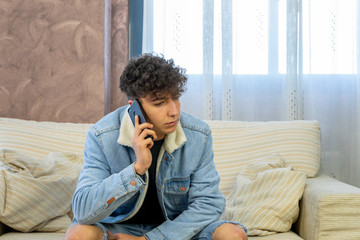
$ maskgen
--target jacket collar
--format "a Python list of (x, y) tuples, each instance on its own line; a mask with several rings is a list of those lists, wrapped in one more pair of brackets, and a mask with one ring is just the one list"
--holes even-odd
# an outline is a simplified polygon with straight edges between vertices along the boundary
[[(171, 154), (172, 153), (177, 149), (181, 147), (187, 140), (185, 134), (181, 125), (181, 122), (179, 122), (174, 132), (165, 136), (164, 146), (166, 151)], [(125, 146), (132, 147), (131, 141), (134, 131), (134, 127), (131, 120), (127, 110), (123, 116), (121, 123), (118, 140), (116, 141), (120, 144)]]

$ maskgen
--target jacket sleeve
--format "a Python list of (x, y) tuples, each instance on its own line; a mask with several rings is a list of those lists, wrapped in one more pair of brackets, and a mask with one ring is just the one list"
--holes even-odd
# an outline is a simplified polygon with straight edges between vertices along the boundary
[(168, 220), (156, 228), (146, 234), (145, 237), (150, 240), (161, 239), (181, 240), (190, 239), (208, 225), (213, 222), (219, 219), (225, 207), (225, 199), (219, 189), (220, 178), (215, 168), (213, 151), (212, 146), (211, 132), (206, 139), (203, 152), (197, 169), (191, 174), (191, 179), (189, 193), (189, 207), (173, 220)]
[[(143, 198), (146, 188), (147, 174), (144, 180), (136, 174), (133, 164), (127, 166), (117, 173), (112, 173), (102, 147), (100, 136), (96, 135), (94, 129), (90, 128), (88, 132), (85, 144), (84, 157), (84, 163), (72, 201), (72, 205), (74, 216), (74, 222), (78, 222), (82, 224), (93, 224), (107, 218), (111, 213), (117, 209), (130, 199), (135, 198), (134, 202), (139, 201)], [(127, 205), (121, 212), (123, 218), (127, 216), (133, 209)], [(136, 193), (139, 196), (136, 198)]]

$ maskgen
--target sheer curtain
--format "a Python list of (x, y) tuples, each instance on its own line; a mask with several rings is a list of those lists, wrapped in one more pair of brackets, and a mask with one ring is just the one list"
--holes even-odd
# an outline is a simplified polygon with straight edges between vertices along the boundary
[(202, 0), (144, 0), (143, 52), (157, 52), (174, 59), (175, 63), (187, 69), (189, 79), (187, 92), (181, 97), (182, 109), (204, 119), (254, 121), (291, 120), (302, 119), (319, 121), (322, 134), (322, 170), (332, 177), (360, 187), (360, 151), (360, 76), (360, 0)]

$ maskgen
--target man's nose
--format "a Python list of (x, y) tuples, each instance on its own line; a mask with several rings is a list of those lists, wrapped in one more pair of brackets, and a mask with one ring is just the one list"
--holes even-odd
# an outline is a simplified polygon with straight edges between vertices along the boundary
[(172, 100), (170, 100), (168, 105), (169, 109), (168, 107), (168, 112), (170, 116), (174, 116), (178, 114), (179, 110), (178, 109), (178, 105), (177, 107), (178, 103), (176, 101)]

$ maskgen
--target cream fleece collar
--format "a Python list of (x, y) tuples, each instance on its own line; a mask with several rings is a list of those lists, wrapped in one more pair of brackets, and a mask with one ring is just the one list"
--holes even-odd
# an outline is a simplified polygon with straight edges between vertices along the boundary
[[(183, 145), (187, 140), (184, 132), (182, 128), (181, 123), (178, 123), (176, 129), (173, 133), (166, 135), (164, 143), (165, 150), (170, 154)], [(123, 117), (121, 123), (121, 125), (117, 142), (122, 145), (132, 147), (131, 141), (134, 131), (134, 127), (131, 120), (127, 110)]]

